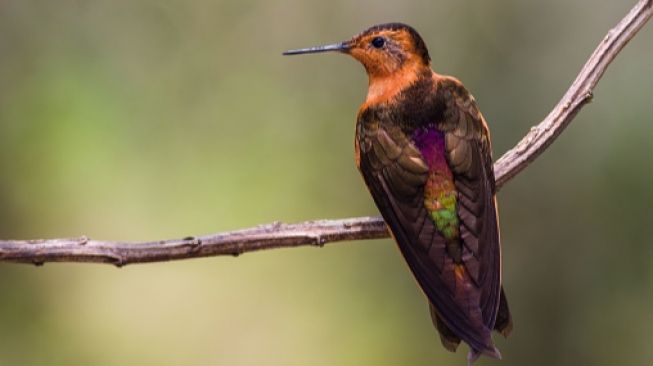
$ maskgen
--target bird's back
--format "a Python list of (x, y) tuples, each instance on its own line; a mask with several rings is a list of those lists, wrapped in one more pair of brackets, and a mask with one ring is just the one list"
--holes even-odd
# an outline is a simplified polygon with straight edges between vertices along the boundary
[(472, 347), (472, 359), (481, 353), (499, 357), (490, 335), (492, 329), (498, 324), (507, 330), (510, 323), (509, 310), (498, 311), (501, 300), (501, 264), (493, 172), (488, 129), (473, 98), (457, 80), (440, 76), (429, 70), (420, 73), (416, 80), (389, 99), (378, 103), (366, 103), (359, 112), (356, 131), (357, 163), (367, 185), (414, 275), (431, 303), (433, 319), (447, 349), (455, 350), (461, 338)]

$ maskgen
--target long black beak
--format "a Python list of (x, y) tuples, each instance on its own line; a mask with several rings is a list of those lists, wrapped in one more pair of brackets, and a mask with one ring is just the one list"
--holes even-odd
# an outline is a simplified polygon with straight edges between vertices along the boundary
[(283, 55), (294, 55), (315, 53), (330, 52), (334, 51), (339, 52), (345, 52), (349, 49), (349, 45), (345, 42), (334, 44), (306, 48), (290, 50), (283, 52)]

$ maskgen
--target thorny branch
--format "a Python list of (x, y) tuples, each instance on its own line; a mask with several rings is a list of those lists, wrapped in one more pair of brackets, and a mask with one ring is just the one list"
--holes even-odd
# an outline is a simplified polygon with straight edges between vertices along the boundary
[[(0, 241), (0, 262), (30, 263), (39, 265), (45, 262), (99, 262), (121, 266), (132, 263), (141, 263), (224, 255), (237, 255), (248, 252), (266, 249), (312, 245), (320, 246), (334, 242), (384, 238), (390, 236), (381, 217), (363, 217), (346, 219), (310, 221), (293, 224), (274, 223), (247, 229), (197, 237), (139, 243), (113, 242), (91, 240), (85, 237), (68, 239), (30, 240), (10, 240)], [(640, 0), (619, 24), (609, 31), (587, 62), (565, 95), (545, 119), (531, 130), (516, 146), (501, 157), (495, 164), (496, 183), (499, 188), (519, 173), (549, 147), (582, 108), (591, 101), (593, 90), (612, 61), (653, 15), (653, 0)]]

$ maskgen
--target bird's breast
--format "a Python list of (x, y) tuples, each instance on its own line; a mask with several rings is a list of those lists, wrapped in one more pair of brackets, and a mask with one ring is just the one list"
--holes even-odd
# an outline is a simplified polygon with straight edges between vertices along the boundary
[(368, 74), (369, 80), (367, 96), (365, 101), (361, 107), (362, 110), (371, 106), (385, 104), (393, 102), (402, 91), (408, 88), (426, 75), (431, 76), (431, 70), (423, 65), (416, 62), (408, 62), (399, 69), (387, 74), (378, 75), (374, 74)]

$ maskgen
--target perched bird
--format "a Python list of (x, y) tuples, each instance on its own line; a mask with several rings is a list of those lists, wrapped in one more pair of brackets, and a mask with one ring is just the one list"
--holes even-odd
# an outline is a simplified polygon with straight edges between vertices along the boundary
[(410, 26), (398, 23), (375, 25), (343, 43), (286, 51), (285, 56), (333, 51), (348, 54), (363, 64), (369, 77), (369, 85), (366, 99), (359, 109), (356, 126), (355, 149), (356, 163), (373, 198), (411, 270), (429, 301), (432, 320), (446, 349), (454, 352), (461, 340), (469, 344), (468, 364), (472, 363), (482, 354), (500, 359), (500, 354), (491, 337), (492, 330), (496, 330), (507, 336), (512, 328), (511, 317), (502, 287), (501, 258), (495, 183), (489, 129), (473, 97), (457, 79), (435, 73), (431, 68), (429, 53), (421, 36)]

